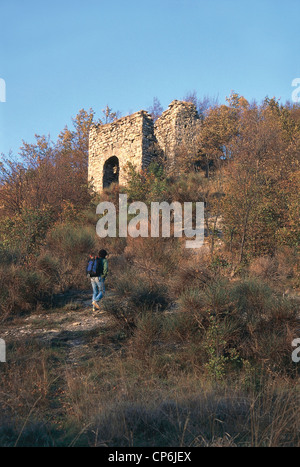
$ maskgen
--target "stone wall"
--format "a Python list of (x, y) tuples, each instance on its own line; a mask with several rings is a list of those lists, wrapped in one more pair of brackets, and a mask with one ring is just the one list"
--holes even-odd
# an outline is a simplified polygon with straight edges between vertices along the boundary
[(154, 124), (149, 114), (143, 110), (122, 118), (112, 123), (104, 125), (93, 125), (90, 130), (89, 141), (89, 157), (88, 176), (96, 191), (100, 191), (112, 181), (117, 181), (121, 184), (125, 184), (125, 166), (129, 161), (139, 169), (147, 167), (155, 155), (155, 146), (160, 148), (167, 158), (174, 159), (177, 147), (187, 138), (194, 138), (200, 121), (195, 106), (191, 103), (184, 102), (175, 100)]
[(176, 164), (176, 152), (183, 145), (189, 145), (193, 143), (199, 130), (200, 120), (195, 105), (192, 103), (182, 101), (174, 100), (169, 106), (167, 110), (163, 112), (159, 119), (158, 118), (155, 124), (155, 135), (159, 146), (162, 150), (167, 160)]
[(89, 156), (88, 175), (89, 181), (93, 184), (95, 191), (101, 191), (103, 187), (104, 168), (106, 163), (112, 158), (117, 158), (118, 162), (119, 181), (120, 185), (125, 183), (125, 166), (129, 161), (139, 169), (144, 168), (148, 165), (151, 159), (151, 155), (149, 155), (149, 148), (154, 139), (153, 122), (148, 113), (144, 111), (140, 111), (129, 116), (124, 117), (112, 123), (103, 125), (93, 125), (90, 131), (89, 138)]

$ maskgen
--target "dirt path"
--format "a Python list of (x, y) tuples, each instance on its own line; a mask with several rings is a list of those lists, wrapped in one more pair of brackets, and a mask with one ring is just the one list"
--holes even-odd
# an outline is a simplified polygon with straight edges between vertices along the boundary
[(28, 316), (16, 318), (10, 323), (0, 324), (0, 338), (4, 339), (7, 344), (12, 341), (25, 340), (37, 340), (45, 343), (61, 345), (68, 347), (69, 353), (69, 359), (75, 362), (77, 352), (82, 352), (86, 345), (86, 336), (88, 332), (101, 328), (105, 328), (110, 319), (108, 315), (103, 311), (93, 312), (91, 302), (91, 290), (86, 291), (75, 291), (61, 295), (62, 302), (62, 306), (39, 312), (34, 313)]

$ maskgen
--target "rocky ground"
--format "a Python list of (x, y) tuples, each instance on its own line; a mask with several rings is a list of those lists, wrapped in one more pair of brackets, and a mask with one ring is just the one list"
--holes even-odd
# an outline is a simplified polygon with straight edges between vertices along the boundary
[(91, 331), (101, 328), (105, 328), (111, 318), (103, 310), (93, 311), (91, 303), (91, 290), (84, 291), (72, 291), (57, 297), (58, 305), (48, 310), (41, 310), (27, 316), (15, 318), (13, 321), (0, 324), (0, 336), (8, 345), (11, 341), (26, 340), (37, 340), (45, 343), (63, 345), (69, 349), (69, 358), (75, 361), (76, 353), (85, 351), (88, 352), (88, 346), (86, 342), (86, 334)]

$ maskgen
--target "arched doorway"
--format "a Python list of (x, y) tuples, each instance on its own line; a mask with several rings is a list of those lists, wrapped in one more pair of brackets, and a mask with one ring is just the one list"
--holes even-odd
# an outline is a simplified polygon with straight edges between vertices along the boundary
[(118, 183), (119, 181), (119, 161), (117, 157), (113, 156), (109, 158), (109, 159), (105, 161), (103, 171), (103, 188), (109, 187), (112, 183)]

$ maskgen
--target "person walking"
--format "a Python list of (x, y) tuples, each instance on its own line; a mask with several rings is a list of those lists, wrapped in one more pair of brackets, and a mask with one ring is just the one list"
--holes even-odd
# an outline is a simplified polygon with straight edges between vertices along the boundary
[(90, 278), (93, 292), (92, 300), (93, 310), (100, 309), (99, 303), (105, 294), (105, 280), (107, 276), (108, 272), (108, 265), (107, 254), (106, 250), (101, 249), (96, 257), (91, 254), (90, 255), (87, 268), (87, 273)]

